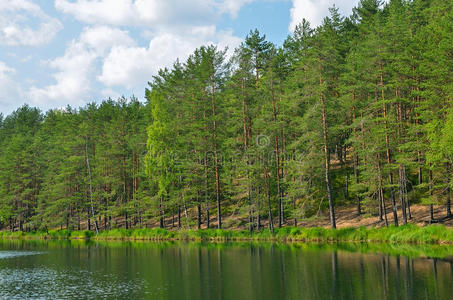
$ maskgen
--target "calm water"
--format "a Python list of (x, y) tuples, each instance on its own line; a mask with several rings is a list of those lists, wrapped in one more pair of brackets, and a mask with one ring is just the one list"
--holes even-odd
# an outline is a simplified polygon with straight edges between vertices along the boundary
[(353, 253), (322, 246), (252, 245), (248, 244), (224, 245), (129, 243), (87, 244), (80, 242), (10, 242), (0, 241), (0, 299), (233, 299), (237, 300), (244, 299), (453, 299), (453, 264), (447, 260), (413, 259), (402, 256)]

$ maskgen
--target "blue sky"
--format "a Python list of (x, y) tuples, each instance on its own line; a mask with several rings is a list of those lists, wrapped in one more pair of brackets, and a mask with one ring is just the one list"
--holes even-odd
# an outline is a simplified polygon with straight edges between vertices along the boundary
[(209, 43), (232, 49), (236, 48), (251, 29), (257, 28), (279, 46), (303, 17), (316, 26), (328, 13), (328, 8), (334, 4), (347, 16), (359, 0), (68, 0), (0, 0), (0, 113), (8, 114), (25, 103), (38, 107), (44, 111), (69, 105), (79, 107), (93, 101), (98, 102), (110, 97), (116, 98), (122, 95), (129, 97), (133, 95), (142, 100), (146, 84), (159, 69), (170, 65), (178, 57), (183, 60), (197, 47)]

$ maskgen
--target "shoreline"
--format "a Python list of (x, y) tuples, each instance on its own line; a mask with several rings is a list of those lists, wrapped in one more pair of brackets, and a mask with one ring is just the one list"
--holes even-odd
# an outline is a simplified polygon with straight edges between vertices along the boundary
[(114, 229), (101, 232), (97, 235), (92, 231), (51, 230), (47, 232), (18, 232), (0, 231), (0, 239), (39, 240), (76, 240), (99, 241), (137, 241), (150, 242), (173, 241), (214, 242), (264, 242), (307, 243), (311, 242), (322, 243), (385, 243), (395, 245), (453, 245), (453, 229), (440, 225), (432, 225), (421, 227), (414, 225), (407, 225), (398, 227), (368, 228), (363, 227), (355, 228), (328, 229), (320, 227), (307, 228), (293, 227), (276, 228), (273, 235), (267, 230), (251, 233), (245, 230), (211, 229), (190, 230), (186, 229), (176, 230), (169, 230), (157, 228), (151, 229)]

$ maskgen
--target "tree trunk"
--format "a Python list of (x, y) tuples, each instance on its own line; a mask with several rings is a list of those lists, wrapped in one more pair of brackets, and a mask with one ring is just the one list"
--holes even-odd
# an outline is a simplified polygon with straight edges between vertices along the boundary
[[(330, 174), (330, 156), (328, 146), (328, 136), (327, 119), (326, 108), (325, 97), (322, 91), (320, 97), (321, 98), (322, 110), (322, 119), (323, 133), (324, 143), (325, 165), (325, 178), (327, 190), (328, 199), (329, 203), (329, 208), (331, 227), (336, 230), (336, 224), (334, 206), (331, 189)], [(323, 84), (322, 77), (320, 77), (320, 87)]]
[[(278, 206), (279, 228), (281, 228), (284, 221), (284, 212), (282, 198), (281, 194), (280, 171), (280, 162), (279, 143), (279, 139), (278, 134), (275, 134), (274, 145), (274, 151), (276, 163), (276, 170), (277, 192), (279, 201), (278, 202)], [(277, 111), (275, 98), (273, 78), (273, 74), (271, 69), (271, 78), (270, 78), (272, 102), (273, 112), (273, 120), (275, 125), (277, 125)]]
[(181, 229), (181, 209), (179, 204), (178, 206), (178, 221), (177, 219), (178, 225), (178, 230)]
[[(359, 185), (359, 178), (358, 161), (358, 156), (359, 155), (355, 154), (354, 165), (354, 174), (355, 180), (357, 185)], [(357, 192), (356, 196), (357, 210), (357, 215), (360, 216), (361, 214), (361, 198), (358, 192)]]
[[(383, 210), (381, 198), (381, 190), (379, 187), (377, 193), (378, 210), (379, 218), (379, 222), (382, 222), (384, 220), (383, 217)], [(376, 196), (372, 198), (375, 198), (376, 200)]]
[(268, 203), (268, 212), (269, 230), (271, 233), (272, 234), (274, 233), (274, 229), (273, 222), (271, 206), (271, 197), (270, 188), (269, 177), (267, 169), (265, 169), (266, 175), (265, 174), (266, 182), (266, 191)]
[(418, 185), (421, 185), (423, 182), (423, 176), (421, 164), (421, 153), (419, 150), (417, 153), (417, 161), (419, 165), (418, 170)]
[(450, 186), (450, 164), (448, 161), (446, 164), (446, 179), (447, 183), (446, 194), (446, 210), (447, 218), (451, 218), (452, 216), (451, 209), (451, 205)]
[(210, 213), (209, 208), (210, 210), (209, 203), (209, 188), (208, 173), (207, 158), (207, 154), (205, 154), (204, 165), (205, 163), (205, 200), (206, 218), (206, 225), (209, 230), (210, 226)]
[[(295, 213), (296, 209), (296, 199), (297, 198), (293, 197), (293, 213)], [(296, 215), (294, 215), (293, 222), (294, 223), (293, 226), (296, 227), (297, 227), (297, 219)], [(292, 180), (294, 182), (295, 182), (295, 178), (293, 175)]]
[[(259, 197), (255, 197), (256, 201), (257, 211), (257, 230), (259, 231), (261, 228), (261, 218), (260, 213), (261, 211), (260, 206)], [(258, 185), (258, 195), (260, 195), (260, 188)]]
[(86, 159), (87, 167), (89, 178), (89, 186), (90, 200), (91, 212), (93, 219), (94, 217), (94, 222), (96, 234), (100, 233), (99, 232), (97, 223), (94, 210), (93, 199), (92, 180), (90, 164), (89, 156), (88, 151), (88, 137), (87, 135), (85, 140), (86, 144), (85, 147), (86, 155)]
[[(430, 163), (429, 176), (429, 187), (430, 201), (432, 202), (433, 200), (433, 174), (431, 169), (431, 165)], [(432, 223), (435, 221), (434, 216), (433, 205), (432, 203), (429, 205), (430, 213), (430, 221), (428, 222)]]
[(380, 190), (380, 194), (381, 200), (383, 211), (384, 216), (385, 226), (388, 227), (388, 223), (386, 207), (383, 191), (382, 187)]
[[(381, 156), (377, 155), (378, 164), (379, 180), (379, 189), (378, 193), (379, 199), (380, 204), (379, 204), (381, 211), (382, 215), (384, 216), (385, 224), (386, 228), (388, 225), (388, 221), (387, 217), (386, 208), (383, 190), (382, 181), (382, 174), (380, 162), (380, 157)], [(382, 216), (380, 216), (381, 222), (382, 220)]]
[(175, 212), (174, 208), (172, 208), (171, 214), (172, 222), (172, 226), (170, 227), (174, 228), (175, 224)]
[(404, 181), (403, 188), (403, 192), (405, 196), (406, 206), (408, 215), (408, 219), (411, 220), (412, 218), (411, 212), (411, 208), (410, 204), (409, 197), (407, 190), (407, 182), (406, 169), (403, 165), (403, 175)]
[[(387, 122), (386, 117), (387, 119), (387, 106), (385, 102), (385, 96), (383, 76), (383, 66), (381, 61), (380, 66), (380, 73), (381, 97), (382, 102), (383, 114), (385, 129), (385, 137), (386, 151), (387, 163), (390, 167), (391, 163), (391, 155), (389, 143), (389, 139)], [(389, 181), (391, 198), (392, 202), (392, 208), (394, 221), (394, 225), (398, 227), (398, 219), (396, 201), (394, 192), (393, 187), (393, 177), (391, 167), (388, 175)]]
[(218, 153), (217, 132), (216, 111), (215, 96), (215, 92), (214, 83), (212, 83), (212, 92), (211, 101), (213, 121), (213, 129), (214, 151), (215, 168), (216, 186), (216, 192), (217, 214), (217, 218), (218, 224), (217, 223), (218, 230), (222, 228), (221, 208), (220, 195), (220, 177), (219, 170)]
[[(165, 227), (164, 220), (164, 215), (163, 200), (163, 196), (160, 197), (160, 203), (159, 210), (160, 215), (159, 222), (160, 228), (164, 228)], [(126, 218), (126, 222), (127, 224), (127, 220)]]
[(248, 150), (248, 146), (247, 123), (246, 111), (245, 88), (245, 81), (243, 77), (241, 80), (241, 91), (242, 105), (243, 139), (245, 159), (247, 179), (247, 200), (249, 207), (249, 231), (252, 232), (254, 227), (253, 222), (253, 212), (251, 194), (251, 187), (249, 169)]
[(406, 225), (407, 223), (407, 217), (406, 204), (404, 192), (403, 187), (404, 183), (402, 182), (404, 179), (404, 170), (402, 165), (400, 164), (399, 168), (400, 186), (400, 198), (401, 208), (403, 219), (403, 224)]
[[(406, 181), (405, 168), (401, 163), (399, 166), (399, 191), (403, 220), (403, 224), (406, 225), (407, 223), (407, 196)], [(398, 101), (397, 106), (397, 114), (398, 128), (397, 126), (398, 139), (401, 140), (403, 135), (403, 114), (402, 103)], [(397, 99), (400, 97), (399, 90), (400, 89), (396, 88), (395, 95)]]
[[(358, 157), (356, 149), (354, 149), (354, 174), (356, 185), (359, 185), (360, 181), (359, 180), (359, 172), (358, 168), (359, 164), (359, 157)], [(360, 193), (356, 193), (357, 213), (358, 216), (362, 215), (361, 214), (361, 198), (359, 194)], [(353, 124), (355, 123), (356, 117), (355, 110), (355, 106), (352, 107), (352, 112)], [(355, 103), (356, 93), (354, 89), (353, 96), (353, 103)], [(353, 127), (354, 137), (356, 134), (356, 130), (357, 132), (356, 126)]]
[(201, 204), (199, 196), (199, 191), (197, 191), (197, 228), (200, 229), (201, 227), (202, 212), (201, 211)]

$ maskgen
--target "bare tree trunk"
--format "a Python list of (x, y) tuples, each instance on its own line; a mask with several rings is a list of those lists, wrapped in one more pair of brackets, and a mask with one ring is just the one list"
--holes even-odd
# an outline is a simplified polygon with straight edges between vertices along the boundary
[(380, 190), (380, 194), (382, 205), (384, 217), (385, 225), (387, 228), (388, 226), (387, 212), (386, 207), (383, 191), (382, 187)]
[[(292, 200), (293, 204), (293, 212), (297, 211), (296, 210), (296, 199), (294, 196)], [(295, 213), (293, 220), (294, 224), (293, 226), (297, 227), (297, 217), (295, 216), (297, 216)], [(294, 176), (292, 176), (292, 181), (295, 182), (296, 180)]]
[(89, 214), (90, 216), (90, 212), (88, 209), (87, 216), (88, 214), (87, 223), (87, 228), (90, 232), (91, 230), (91, 220)]
[(377, 198), (378, 205), (378, 208), (379, 220), (381, 223), (384, 219), (383, 218), (383, 210), (381, 198), (381, 191), (382, 190), (378, 189), (377, 197), (376, 196), (372, 198)]
[[(260, 216), (261, 211), (260, 206), (259, 197), (255, 197), (256, 201), (257, 213), (257, 230), (259, 231), (261, 228), (261, 214)], [(258, 195), (260, 195), (260, 187), (258, 187)]]
[(421, 164), (421, 153), (419, 150), (417, 153), (417, 161), (419, 165), (418, 170), (418, 185), (421, 185), (423, 182), (423, 176)]
[(96, 234), (100, 233), (99, 232), (97, 222), (95, 215), (93, 201), (92, 179), (91, 172), (90, 162), (89, 158), (88, 149), (88, 136), (86, 136), (86, 143), (85, 147), (86, 153), (86, 159), (87, 167), (89, 178), (89, 184), (90, 200), (91, 212), (93, 219), (94, 217), (94, 222)]
[(208, 179), (207, 160), (207, 154), (205, 154), (204, 165), (205, 163), (205, 200), (206, 218), (206, 225), (209, 230), (210, 226), (210, 213), (209, 208), (210, 210), (209, 199), (209, 184)]
[[(407, 223), (407, 194), (406, 183), (407, 179), (405, 174), (405, 170), (404, 166), (400, 162), (399, 167), (399, 191), (403, 220), (403, 224), (406, 225)], [(398, 125), (397, 129), (398, 137), (401, 140), (403, 133), (403, 114), (402, 103), (398, 101), (397, 106), (397, 115)], [(400, 89), (396, 88), (395, 93), (396, 98), (399, 98), (399, 90)]]
[[(359, 185), (359, 172), (358, 168), (359, 164), (359, 159), (355, 148), (354, 150), (354, 174), (356, 185)], [(357, 192), (356, 196), (357, 210), (357, 215), (360, 216), (361, 214), (361, 198), (359, 194)], [(353, 123), (355, 123), (356, 117), (355, 111), (355, 107), (353, 105), (352, 109), (353, 115)], [(354, 89), (353, 96), (353, 103), (355, 103), (355, 91)], [(357, 130), (355, 125), (353, 129), (354, 134), (355, 136)]]
[[(282, 198), (281, 186), (280, 179), (281, 181), (280, 174), (280, 162), (279, 139), (278, 134), (275, 134), (274, 148), (274, 152), (276, 161), (276, 170), (277, 192), (279, 201), (278, 202), (278, 206), (279, 228), (281, 228), (284, 221), (284, 212)], [(273, 78), (273, 74), (271, 69), (271, 93), (272, 97), (273, 115), (273, 120), (275, 125), (277, 125), (277, 111), (275, 98)]]
[[(380, 73), (381, 96), (383, 111), (383, 115), (385, 127), (385, 135), (386, 151), (387, 163), (390, 167), (391, 163), (391, 155), (389, 143), (389, 139), (387, 122), (386, 117), (387, 119), (387, 106), (385, 103), (385, 93), (384, 89), (383, 70), (383, 66), (381, 61), (380, 66)], [(394, 192), (393, 187), (393, 179), (392, 170), (390, 169), (388, 177), (389, 179), (390, 190), (392, 203), (392, 208), (394, 221), (394, 225), (398, 227), (398, 219), (396, 201)]]
[[(433, 174), (431, 169), (431, 165), (430, 163), (429, 176), (429, 187), (430, 201), (434, 200), (433, 199)], [(430, 210), (430, 221), (428, 222), (432, 223), (435, 221), (434, 216), (434, 211), (432, 202), (429, 206)]]
[[(164, 220), (164, 215), (163, 200), (163, 196), (161, 196), (160, 199), (160, 208), (159, 206), (160, 214), (160, 228), (164, 228), (165, 227)], [(127, 217), (126, 219), (126, 225), (127, 223)]]
[(247, 185), (247, 200), (249, 207), (249, 231), (252, 232), (254, 227), (253, 222), (253, 212), (251, 194), (251, 187), (249, 169), (249, 163), (247, 149), (248, 151), (248, 146), (247, 123), (246, 111), (245, 88), (245, 81), (243, 77), (241, 80), (241, 87), (242, 109), (242, 113), (243, 131), (243, 135), (244, 151), (246, 163)]
[(181, 229), (181, 209), (179, 204), (177, 209), (178, 211), (178, 220), (177, 218), (178, 225), (178, 229)]
[(273, 222), (271, 206), (271, 199), (270, 188), (269, 177), (267, 169), (265, 169), (266, 175), (265, 173), (266, 183), (266, 191), (268, 203), (268, 213), (269, 229), (272, 235), (274, 233), (274, 229)]
[[(390, 187), (390, 191), (392, 204), (392, 208), (394, 223), (395, 226), (398, 227), (398, 217), (396, 201), (394, 192), (393, 187), (393, 175), (391, 170), (390, 169), (388, 176), (389, 183)], [(386, 148), (387, 148), (386, 152), (387, 160), (387, 164), (391, 164), (391, 156), (388, 144), (389, 141), (387, 133), (386, 135)]]
[(446, 179), (447, 183), (446, 194), (446, 210), (447, 218), (451, 218), (452, 217), (451, 206), (450, 186), (450, 164), (448, 161), (446, 164)]
[[(359, 177), (358, 162), (358, 158), (357, 154), (355, 154), (354, 165), (354, 175), (357, 186), (359, 183)], [(357, 215), (360, 216), (361, 214), (361, 196), (357, 193), (356, 197), (357, 209)]]
[[(380, 203), (379, 205), (381, 210), (382, 215), (384, 216), (385, 224), (386, 228), (388, 225), (388, 221), (387, 217), (386, 208), (383, 190), (382, 181), (382, 174), (380, 162), (380, 157), (381, 156), (377, 155), (378, 162), (379, 182), (379, 190), (378, 194)], [(382, 220), (382, 216), (380, 216), (381, 221)]]
[(403, 171), (404, 173), (403, 167), (400, 163), (399, 169), (400, 185), (400, 197), (401, 207), (403, 219), (403, 224), (406, 225), (407, 223), (407, 219), (406, 202), (404, 196), (403, 184), (405, 183), (401, 182), (404, 180), (404, 176)]
[[(331, 189), (330, 174), (330, 156), (328, 146), (328, 136), (327, 119), (326, 108), (325, 97), (322, 91), (320, 95), (322, 107), (322, 119), (323, 131), (324, 143), (325, 165), (325, 178), (327, 190), (328, 199), (329, 203), (329, 208), (331, 227), (336, 230), (336, 224), (334, 206)], [(322, 77), (320, 77), (320, 86), (324, 85), (323, 84)]]
[(202, 212), (201, 211), (201, 204), (199, 195), (199, 191), (197, 189), (197, 228), (200, 229), (201, 227)]
[(403, 176), (404, 180), (403, 189), (403, 193), (405, 196), (405, 198), (407, 210), (409, 220), (413, 219), (412, 218), (411, 212), (411, 208), (410, 204), (409, 197), (407, 190), (407, 182), (406, 169), (403, 165)]
[(172, 222), (172, 226), (170, 227), (174, 228), (175, 224), (174, 226), (175, 220), (175, 211), (173, 207), (171, 213)]
[(211, 101), (213, 121), (213, 129), (214, 151), (215, 168), (216, 186), (216, 192), (217, 214), (217, 218), (218, 224), (217, 223), (218, 230), (222, 228), (221, 206), (220, 197), (220, 180), (219, 167), (218, 154), (217, 131), (216, 111), (215, 96), (215, 92), (214, 83), (212, 83), (212, 90)]

